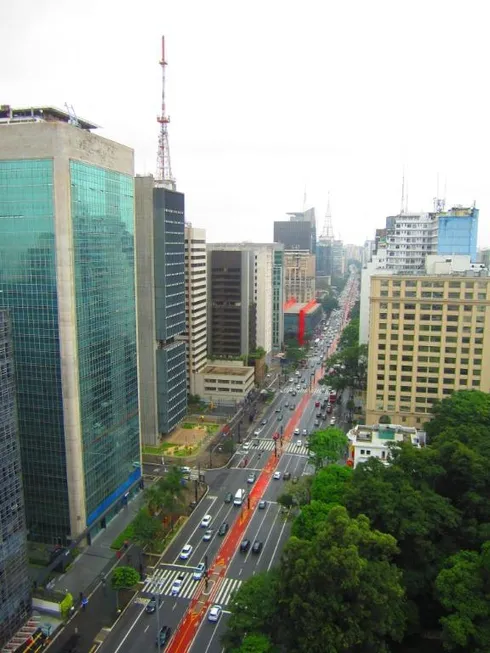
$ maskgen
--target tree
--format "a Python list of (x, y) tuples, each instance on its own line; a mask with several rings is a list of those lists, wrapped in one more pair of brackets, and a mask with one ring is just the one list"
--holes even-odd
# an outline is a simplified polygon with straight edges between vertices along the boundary
[(340, 340), (340, 345), (345, 348), (350, 347), (355, 347), (359, 345), (359, 337), (360, 323), (359, 319), (352, 319), (349, 323), (345, 328), (342, 333)]
[(155, 515), (159, 513), (161, 509), (162, 501), (162, 495), (161, 490), (158, 484), (154, 483), (150, 487), (146, 488), (144, 492), (144, 496), (150, 515)]
[(353, 469), (348, 467), (332, 464), (325, 468), (319, 470), (312, 480), (311, 491), (311, 496), (312, 500), (318, 500), (328, 504), (343, 504), (346, 491), (352, 480)]
[(161, 538), (163, 529), (159, 519), (151, 515), (144, 510), (140, 510), (133, 522), (133, 540), (141, 546), (144, 547), (151, 546), (152, 543)]
[(231, 613), (228, 623), (228, 628), (223, 637), (223, 644), (228, 652), (240, 646), (246, 635), (250, 633), (259, 633), (267, 637), (272, 637), (276, 634), (277, 622), (275, 616), (277, 610), (278, 600), (277, 588), (278, 584), (278, 570), (270, 570), (272, 571), (259, 573), (246, 580), (232, 597), (228, 607)]
[(311, 434), (309, 440), (309, 452), (311, 460), (316, 470), (322, 468), (325, 463), (336, 463), (341, 459), (345, 452), (348, 443), (348, 439), (341, 429), (333, 427), (324, 430), (316, 431)]
[(305, 540), (313, 540), (318, 533), (320, 528), (323, 528), (330, 511), (336, 504), (332, 502), (327, 504), (322, 501), (312, 500), (310, 504), (303, 506), (300, 513), (294, 521), (292, 528), (292, 535)]
[(240, 647), (233, 649), (233, 653), (273, 653), (274, 649), (269, 638), (262, 634), (251, 633), (245, 636)]
[(325, 297), (320, 300), (322, 307), (325, 312), (325, 313), (330, 314), (333, 310), (338, 309), (339, 306), (338, 301), (336, 298), (330, 295), (330, 296)]
[(487, 653), (490, 649), (490, 542), (486, 542), (483, 546), (480, 553), (472, 551), (462, 551), (448, 559), (446, 567), (440, 571), (435, 583), (437, 596), (448, 614), (441, 619), (444, 645), (447, 650), (468, 653)]
[(311, 499), (311, 485), (313, 480), (311, 476), (301, 476), (296, 482), (288, 481), (285, 486), (283, 494), (278, 497), (278, 503), (287, 507), (290, 507), (294, 505), (299, 506), (305, 505), (309, 503)]
[(111, 584), (113, 589), (118, 590), (125, 589), (129, 589), (133, 587), (138, 583), (140, 579), (140, 575), (133, 567), (127, 566), (120, 566), (115, 569), (112, 574), (111, 579)]
[(367, 516), (350, 519), (344, 507), (336, 506), (330, 512), (323, 527), (311, 542), (292, 537), (286, 545), (282, 558), (278, 595), (279, 639), (285, 650), (307, 653), (370, 651), (389, 651), (391, 643), (402, 639), (405, 627), (404, 596), (400, 572), (391, 561), (397, 550), (395, 540), (392, 536), (371, 529)]
[(448, 427), (459, 428), (464, 424), (483, 427), (487, 433), (490, 428), (490, 394), (474, 390), (463, 390), (454, 393), (440, 401), (434, 403), (432, 409), (433, 418), (424, 426), (430, 442)]

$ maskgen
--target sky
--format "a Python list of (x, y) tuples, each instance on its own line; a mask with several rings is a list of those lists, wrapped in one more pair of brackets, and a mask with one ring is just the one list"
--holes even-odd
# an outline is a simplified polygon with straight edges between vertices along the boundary
[(273, 241), (273, 221), (285, 219), (285, 212), (303, 210), (306, 190), (306, 207), (315, 206), (321, 232), (329, 193), (334, 233), (348, 243), (364, 244), (385, 221), (385, 217), (400, 211), (403, 170), (409, 211), (431, 210), (438, 187), (447, 204), (475, 205), (480, 209), (479, 246), (490, 246), (489, 119), (488, 62), (490, 58), (487, 3), (482, 0), (369, 0), (246, 0), (141, 0), (134, 2), (91, 0), (75, 3), (59, 0), (27, 0), (3, 5), (0, 32), (0, 102), (16, 106), (72, 104), (77, 115), (101, 125), (100, 134), (134, 148), (136, 174), (155, 174), (158, 130), (156, 119), (161, 103), (161, 36), (165, 34), (167, 66), (166, 98), (172, 166), (178, 189), (186, 194), (186, 220), (207, 230), (207, 241)]

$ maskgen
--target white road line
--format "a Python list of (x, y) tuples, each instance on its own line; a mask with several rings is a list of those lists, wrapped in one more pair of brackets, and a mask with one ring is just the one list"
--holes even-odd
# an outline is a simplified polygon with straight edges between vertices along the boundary
[[(192, 539), (193, 535), (200, 529), (201, 529), (201, 521), (199, 520), (196, 526), (192, 532), (188, 537), (187, 542), (188, 544)], [(217, 499), (217, 496), (216, 498), (212, 500), (208, 508), (207, 507), (207, 511), (206, 515), (211, 513), (211, 509)], [(173, 562), (176, 563), (180, 560), (180, 551)]]
[(278, 548), (280, 543), (281, 543), (281, 538), (285, 528), (288, 522), (285, 520), (277, 541), (277, 542), (272, 555), (271, 560), (267, 568), (268, 572), (272, 566)]
[(143, 607), (139, 614), (131, 626), (126, 633), (121, 642), (114, 652), (114, 653), (118, 653), (124, 644), (140, 618), (145, 611), (145, 607)]

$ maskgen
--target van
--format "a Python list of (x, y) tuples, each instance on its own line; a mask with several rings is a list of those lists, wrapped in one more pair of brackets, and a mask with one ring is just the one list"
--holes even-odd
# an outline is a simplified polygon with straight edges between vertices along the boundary
[(233, 500), (234, 505), (238, 506), (242, 505), (246, 492), (244, 489), (239, 489), (236, 493), (234, 497), (234, 502)]

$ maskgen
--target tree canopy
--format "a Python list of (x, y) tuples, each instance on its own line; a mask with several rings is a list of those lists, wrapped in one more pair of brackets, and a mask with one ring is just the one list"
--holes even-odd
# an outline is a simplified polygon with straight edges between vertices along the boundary
[(337, 463), (343, 456), (347, 448), (348, 440), (344, 432), (340, 428), (330, 427), (330, 428), (313, 432), (310, 436), (309, 441), (309, 454), (312, 463), (317, 470), (321, 468), (326, 464), (331, 463)]
[(115, 569), (112, 574), (111, 578), (111, 582), (112, 588), (116, 590), (125, 589), (129, 589), (133, 587), (138, 583), (140, 579), (140, 575), (133, 567), (127, 566), (120, 566)]

